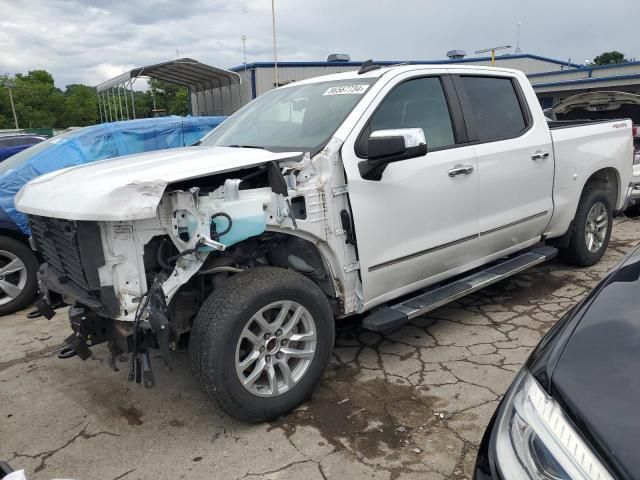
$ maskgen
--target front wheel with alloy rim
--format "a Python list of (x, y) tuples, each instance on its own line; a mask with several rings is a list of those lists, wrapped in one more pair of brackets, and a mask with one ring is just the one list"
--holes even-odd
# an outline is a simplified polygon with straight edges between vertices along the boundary
[(38, 262), (32, 250), (23, 243), (13, 238), (0, 236), (0, 315), (10, 314), (27, 306), (33, 299), (37, 291), (37, 276)]
[(192, 370), (202, 389), (208, 397), (215, 398), (228, 414), (243, 421), (256, 422), (271, 420), (289, 412), (307, 399), (318, 382), (329, 359), (334, 340), (334, 322), (332, 310), (324, 293), (308, 278), (292, 271), (269, 267), (260, 267), (232, 276), (225, 285), (212, 293), (202, 306), (193, 325), (189, 345)]
[(569, 246), (561, 252), (563, 258), (570, 263), (577, 266), (585, 267), (593, 265), (601, 259), (607, 247), (611, 235), (613, 216), (610, 196), (604, 188), (595, 185), (586, 187), (580, 199), (573, 224)]

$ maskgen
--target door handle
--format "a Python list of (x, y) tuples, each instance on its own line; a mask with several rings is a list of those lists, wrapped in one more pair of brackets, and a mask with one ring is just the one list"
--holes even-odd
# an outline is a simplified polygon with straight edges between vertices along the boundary
[(535, 161), (548, 159), (550, 155), (549, 152), (540, 150), (541, 151), (536, 151), (531, 157), (531, 159)]
[(455, 177), (462, 174), (467, 175), (472, 173), (474, 169), (473, 165), (456, 165), (448, 171), (448, 176), (451, 177)]

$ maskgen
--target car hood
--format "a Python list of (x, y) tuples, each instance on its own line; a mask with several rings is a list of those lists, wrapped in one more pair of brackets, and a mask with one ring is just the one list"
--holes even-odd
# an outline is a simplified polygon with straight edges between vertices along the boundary
[(274, 153), (265, 150), (250, 148), (212, 147), (187, 147), (116, 158), (61, 170), (34, 179), (21, 189), (16, 197), (16, 208), (24, 213), (65, 219), (114, 221), (150, 218), (155, 216), (157, 207), (166, 188), (170, 183), (251, 167), (265, 163), (299, 156), (301, 152), (290, 152)]
[(640, 478), (640, 457), (637, 452), (637, 441), (640, 428), (640, 410), (637, 406), (640, 399), (640, 298), (640, 255), (637, 249), (609, 279), (583, 313), (565, 346), (552, 374), (551, 389), (552, 396), (562, 404), (566, 411), (604, 459), (624, 478)]

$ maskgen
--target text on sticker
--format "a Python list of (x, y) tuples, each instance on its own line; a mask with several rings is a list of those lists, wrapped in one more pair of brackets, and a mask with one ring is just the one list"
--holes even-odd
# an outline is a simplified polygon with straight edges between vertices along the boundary
[(368, 89), (369, 85), (346, 85), (340, 86), (331, 87), (326, 90), (323, 95), (338, 95), (351, 94), (360, 95), (364, 94), (367, 89)]

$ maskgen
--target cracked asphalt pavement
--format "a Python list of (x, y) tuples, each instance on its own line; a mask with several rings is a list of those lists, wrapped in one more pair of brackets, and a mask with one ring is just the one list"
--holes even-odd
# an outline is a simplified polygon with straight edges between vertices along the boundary
[(0, 459), (8, 460), (14, 468), (24, 468), (30, 479), (70, 478), (85, 479), (209, 478), (214, 479), (372, 479), (376, 480), (453, 479), (470, 478), (480, 438), (500, 398), (540, 337), (573, 305), (584, 296), (640, 239), (639, 220), (619, 218), (616, 222), (608, 251), (600, 264), (588, 269), (569, 268), (557, 261), (541, 265), (416, 320), (388, 336), (362, 330), (354, 319), (338, 323), (335, 356), (311, 400), (288, 416), (270, 424), (246, 425), (230, 418), (203, 397), (191, 377), (186, 354), (175, 354), (172, 371), (165, 370), (159, 361), (155, 361), (156, 388), (148, 390), (126, 381), (126, 363), (117, 374), (108, 370), (106, 348), (96, 347), (94, 360), (56, 359), (56, 352), (68, 333), (67, 316), (61, 312), (52, 320), (27, 320), (26, 313), (0, 318)]

